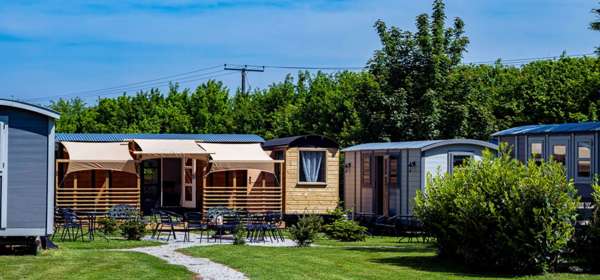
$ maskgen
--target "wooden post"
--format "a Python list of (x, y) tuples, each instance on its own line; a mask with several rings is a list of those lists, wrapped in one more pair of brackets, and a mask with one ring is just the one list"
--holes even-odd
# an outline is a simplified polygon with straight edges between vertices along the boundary
[(267, 210), (265, 198), (266, 184), (265, 176), (263, 176), (262, 181), (262, 205), (263, 211), (265, 211)]
[(279, 162), (281, 163), (277, 163), (280, 165), (280, 181), (279, 179), (280, 195), (279, 199), (280, 201), (280, 208), (281, 214), (284, 214), (284, 202), (285, 204), (284, 198), (284, 194), (286, 185), (284, 183), (284, 179), (283, 175), (284, 175), (283, 169), (284, 169), (283, 163)]
[(74, 178), (73, 181), (73, 210), (77, 210), (74, 208), (77, 208), (77, 196), (78, 178), (77, 173), (73, 173)]
[(235, 209), (236, 205), (237, 193), (237, 173), (235, 170), (233, 174), (234, 175), (232, 179), (233, 190), (232, 195), (233, 208)]
[(136, 202), (138, 210), (142, 211), (141, 206), (141, 177), (139, 173), (137, 175), (137, 187), (136, 185), (137, 191), (137, 200)]
[[(55, 184), (54, 201), (54, 205), (55, 209), (59, 207), (57, 207), (58, 201), (59, 183), (59, 175), (58, 177), (59, 171), (59, 162), (56, 162), (55, 165)], [(53, 210), (54, 212), (54, 209)]]
[(206, 176), (207, 175), (203, 174), (203, 184), (202, 201), (202, 212), (205, 213), (206, 211), (206, 201), (205, 197), (206, 191), (208, 188), (206, 182), (207, 184)]

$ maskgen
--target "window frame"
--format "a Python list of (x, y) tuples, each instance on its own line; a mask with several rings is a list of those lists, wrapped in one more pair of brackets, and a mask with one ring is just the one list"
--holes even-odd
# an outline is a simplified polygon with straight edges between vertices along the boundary
[(454, 171), (454, 157), (457, 156), (462, 156), (469, 157), (472, 161), (474, 158), (475, 154), (474, 152), (460, 151), (455, 151), (451, 152), (448, 152), (448, 167), (447, 169), (449, 174), (452, 174)]
[(527, 162), (529, 162), (529, 160), (537, 161), (537, 159), (533, 157), (532, 149), (532, 145), (535, 144), (540, 144), (541, 146), (541, 156), (538, 160), (543, 161), (547, 160), (547, 155), (548, 153), (546, 145), (546, 139), (543, 137), (528, 137), (526, 150), (527, 148)]
[[(593, 173), (594, 167), (594, 157), (593, 140), (590, 138), (582, 138), (575, 141), (575, 168), (574, 173), (575, 177), (578, 181), (582, 181), (591, 182), (594, 172)], [(579, 176), (579, 161), (589, 161), (589, 176)], [(580, 157), (579, 148), (582, 143), (588, 145), (589, 151), (589, 157), (585, 158)]]
[[(327, 186), (328, 182), (327, 178), (328, 166), (328, 150), (325, 148), (298, 148), (297, 171), (297, 185), (308, 186)], [(324, 181), (315, 182), (311, 182), (301, 181), (301, 172), (304, 172), (301, 168), (302, 152), (306, 151), (319, 152), (323, 152), (324, 156), (324, 165), (323, 163), (324, 169)]]

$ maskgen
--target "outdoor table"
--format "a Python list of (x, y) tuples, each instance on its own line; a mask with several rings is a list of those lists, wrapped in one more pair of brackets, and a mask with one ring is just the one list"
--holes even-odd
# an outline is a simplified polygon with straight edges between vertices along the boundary
[(97, 218), (100, 216), (104, 216), (105, 214), (104, 212), (94, 211), (77, 211), (77, 214), (86, 218), (88, 223), (88, 230), (87, 234), (90, 241), (94, 240), (96, 229)]

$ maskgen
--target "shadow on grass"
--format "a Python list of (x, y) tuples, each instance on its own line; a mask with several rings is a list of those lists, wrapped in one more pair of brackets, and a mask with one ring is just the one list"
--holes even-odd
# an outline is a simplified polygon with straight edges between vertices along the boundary
[(372, 253), (388, 252), (395, 253), (435, 253), (435, 248), (431, 245), (421, 245), (417, 246), (391, 246), (387, 247), (375, 246), (370, 247), (366, 246), (349, 246), (345, 247), (346, 250), (363, 252)]
[(511, 278), (518, 275), (512, 275), (471, 271), (462, 264), (459, 263), (441, 259), (436, 256), (398, 256), (395, 257), (371, 259), (370, 261), (381, 264), (401, 266), (421, 271), (438, 273), (442, 273), (465, 277), (487, 278), (504, 277)]

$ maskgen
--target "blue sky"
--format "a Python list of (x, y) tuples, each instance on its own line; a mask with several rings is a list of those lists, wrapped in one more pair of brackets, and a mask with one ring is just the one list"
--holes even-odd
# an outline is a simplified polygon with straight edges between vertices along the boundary
[[(222, 1), (153, 0), (149, 1), (114, 0), (80, 1), (16, 1), (0, 1), (0, 96), (27, 99), (40, 103), (49, 101), (45, 97), (103, 88), (141, 81), (225, 63), (266, 65), (363, 66), (380, 44), (372, 26), (378, 18), (403, 29), (414, 30), (414, 19), (419, 13), (430, 12), (431, 1), (377, 0), (367, 1), (270, 1), (266, 0)], [(447, 0), (447, 18), (459, 16), (466, 22), (466, 32), (471, 42), (464, 60), (470, 62), (560, 55), (564, 50), (569, 54), (592, 53), (595, 45), (600, 45), (600, 32), (592, 32), (587, 27), (593, 16), (589, 11), (600, 4), (591, 0), (507, 0), (501, 1)], [(269, 69), (263, 73), (249, 74), (250, 87), (264, 87), (283, 78), (290, 70)], [(231, 88), (239, 87), (239, 74), (217, 77)], [(182, 85), (193, 88), (199, 81), (191, 81)], [(92, 100), (97, 98), (89, 92), (85, 99)]]

